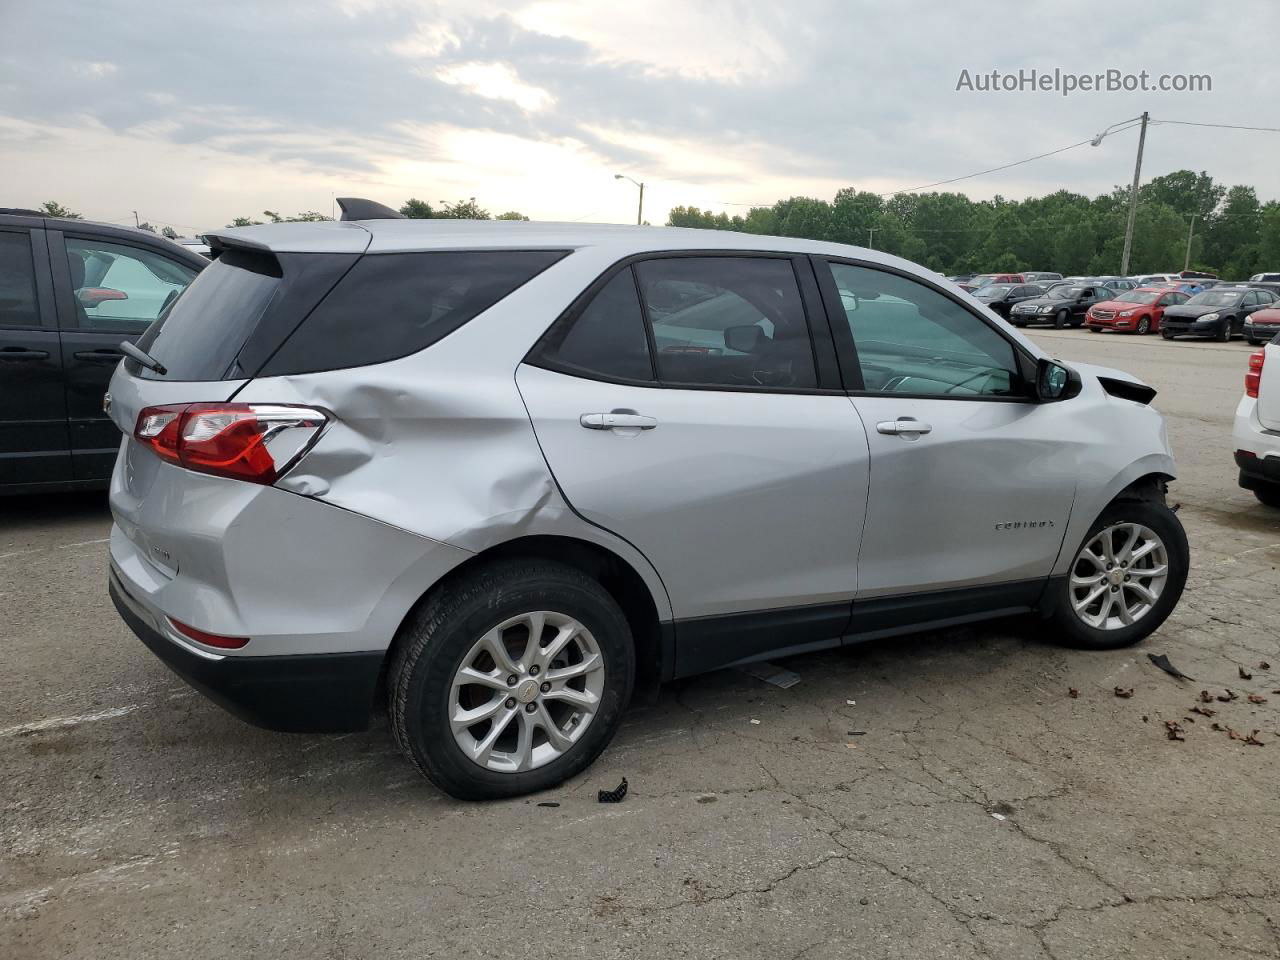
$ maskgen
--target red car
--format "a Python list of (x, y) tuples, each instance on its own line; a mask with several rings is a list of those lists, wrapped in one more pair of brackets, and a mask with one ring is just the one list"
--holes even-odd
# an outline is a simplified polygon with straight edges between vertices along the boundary
[(1244, 336), (1250, 345), (1256, 345), (1273, 340), (1276, 335), (1280, 333), (1280, 306), (1274, 306), (1255, 311), (1245, 318), (1243, 329)]
[(1162, 287), (1148, 286), (1122, 292), (1113, 299), (1097, 303), (1087, 311), (1084, 325), (1093, 332), (1105, 330), (1142, 334), (1158, 332), (1165, 308), (1186, 302), (1189, 298), (1188, 294)]
[(1021, 284), (1025, 281), (1022, 273), (994, 273), (992, 274), (981, 274), (974, 276), (969, 282), (958, 285), (967, 292), (992, 284)]

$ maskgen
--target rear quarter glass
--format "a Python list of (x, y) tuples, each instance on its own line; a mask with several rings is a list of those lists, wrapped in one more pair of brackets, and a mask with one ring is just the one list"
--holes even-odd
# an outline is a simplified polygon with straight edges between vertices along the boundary
[(255, 375), (267, 377), (342, 369), (394, 360), (422, 350), (456, 330), (568, 254), (566, 250), (489, 250), (365, 254), (282, 344), (280, 348)]

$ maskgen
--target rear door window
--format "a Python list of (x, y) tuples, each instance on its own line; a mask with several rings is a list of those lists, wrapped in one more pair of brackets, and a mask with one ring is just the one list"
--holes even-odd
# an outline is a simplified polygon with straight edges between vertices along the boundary
[(647, 260), (634, 265), (653, 342), (657, 377), (663, 384), (786, 389), (809, 389), (817, 386), (813, 348), (801, 295), (791, 260), (762, 257), (729, 257), (698, 256)]

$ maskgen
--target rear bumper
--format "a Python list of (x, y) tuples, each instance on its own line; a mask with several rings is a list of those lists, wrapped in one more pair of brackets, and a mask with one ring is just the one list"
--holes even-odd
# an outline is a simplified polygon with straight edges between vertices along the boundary
[(113, 563), (109, 577), (109, 594), (120, 616), (146, 646), (183, 680), (237, 717), (253, 725), (276, 731), (326, 733), (358, 731), (368, 726), (384, 656), (382, 651), (271, 656), (219, 656), (184, 647), (157, 628), (159, 616), (129, 593)]
[(1280, 456), (1252, 456), (1247, 452), (1238, 449), (1233, 456), (1239, 469), (1239, 486), (1246, 490), (1269, 489), (1280, 485)]

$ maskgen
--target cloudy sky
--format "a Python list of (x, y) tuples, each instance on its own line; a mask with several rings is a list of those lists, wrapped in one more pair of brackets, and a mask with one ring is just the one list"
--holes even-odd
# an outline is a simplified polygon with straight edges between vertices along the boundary
[[(634, 217), (635, 187), (612, 176), (619, 171), (647, 183), (645, 218), (660, 224), (672, 205), (689, 204), (732, 212), (794, 194), (829, 198), (844, 185), (883, 193), (956, 177), (1075, 143), (1146, 109), (1157, 119), (1280, 127), (1280, 63), (1270, 42), (1280, 34), (1280, 2), (1253, 0), (1212, 8), (1199, 0), (1034, 2), (635, 0), (631, 3), (362, 0), (232, 2), (228, 0), (0, 0), (0, 168), (6, 190), (0, 204), (28, 206), (53, 198), (94, 218), (122, 221), (133, 215), (189, 233), (261, 211), (329, 210), (333, 194), (366, 196), (397, 206), (411, 195), (433, 203), (474, 196), (494, 213), (516, 208), (537, 219), (625, 222)], [(1145, 176), (1185, 167), (1207, 170), (1221, 182), (1254, 184), (1264, 199), (1280, 197), (1280, 134), (1163, 125), (1148, 133)], [(1136, 130), (954, 186), (976, 198), (1025, 196), (1064, 188), (1097, 194), (1131, 178)], [(1108, 70), (1209, 73), (1212, 93), (957, 92), (960, 73), (1056, 69), (1082, 74)]]

